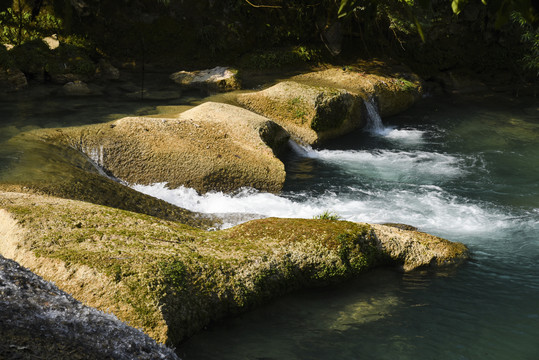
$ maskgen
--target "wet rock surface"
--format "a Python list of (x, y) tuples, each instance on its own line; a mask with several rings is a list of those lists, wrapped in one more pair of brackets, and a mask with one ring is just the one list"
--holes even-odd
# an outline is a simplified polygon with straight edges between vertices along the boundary
[(178, 359), (173, 350), (157, 343), (141, 331), (128, 326), (114, 316), (83, 305), (68, 294), (11, 260), (7, 259), (0, 255), (0, 332), (2, 336), (0, 343), (0, 359), (142, 359)]

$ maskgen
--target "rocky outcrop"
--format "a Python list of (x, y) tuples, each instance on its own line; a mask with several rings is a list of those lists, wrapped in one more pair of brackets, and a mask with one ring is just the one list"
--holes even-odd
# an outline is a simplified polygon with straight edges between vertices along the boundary
[(415, 228), (401, 224), (392, 224), (389, 226), (373, 224), (372, 226), (381, 250), (406, 271), (414, 270), (414, 269), (427, 266), (434, 266), (439, 267), (449, 265), (456, 265), (461, 263), (468, 258), (468, 252), (466, 246), (460, 243), (454, 243), (444, 239), (425, 233), (417, 231)]
[(363, 101), (361, 97), (339, 88), (306, 85), (291, 81), (285, 81), (277, 84), (267, 89), (257, 92), (241, 94), (237, 97), (238, 102), (243, 106), (255, 112), (272, 119), (288, 131), (295, 140), (310, 145), (317, 145), (325, 141), (347, 133), (362, 126), (364, 121), (361, 115)]
[[(0, 254), (15, 260), (86, 304), (101, 309), (108, 309), (119, 318), (144, 331), (159, 342), (175, 344), (215, 320), (244, 310), (278, 295), (308, 286), (321, 285), (349, 278), (378, 265), (397, 264), (408, 270), (425, 265), (443, 265), (457, 262), (468, 257), (465, 246), (415, 232), (343, 221), (268, 218), (249, 222), (230, 229), (209, 232), (148, 216), (81, 202), (37, 195), (1, 192), (0, 200)], [(417, 254), (425, 254), (420, 261)]]
[(214, 92), (224, 92), (239, 89), (240, 87), (240, 82), (238, 78), (238, 71), (234, 69), (226, 67), (219, 66), (214, 68), (205, 70), (200, 70), (191, 72), (185, 71), (180, 71), (170, 75), (170, 79), (184, 87), (192, 87)]
[(16, 263), (0, 255), (0, 331), (2, 338), (0, 345), (0, 356), (4, 359), (60, 359), (64, 360), (83, 359), (161, 359), (178, 359), (177, 355), (170, 349), (158, 344), (142, 331), (131, 327), (117, 319), (114, 315), (108, 314), (82, 304), (71, 296)]
[(318, 86), (326, 86), (344, 89), (353, 94), (358, 94), (366, 99), (374, 98), (378, 106), (381, 117), (391, 116), (407, 109), (415, 103), (420, 97), (423, 91), (421, 78), (405, 69), (401, 71), (392, 71), (384, 67), (372, 69), (366, 68), (359, 66), (348, 66), (343, 68), (331, 68), (324, 70), (299, 75), (292, 78), (292, 80), (311, 85)]
[(288, 134), (276, 124), (261, 116), (235, 106), (215, 103), (205, 103), (181, 114), (176, 118), (130, 117), (108, 123), (79, 127), (35, 131), (27, 135), (67, 149), (73, 148), (87, 155), (95, 164), (109, 175), (132, 184), (148, 184), (166, 182), (171, 189), (183, 186), (193, 188), (200, 192), (215, 191), (229, 192), (244, 187), (252, 187), (263, 191), (278, 192), (282, 188), (285, 178), (284, 165), (277, 157), (287, 144)]
[(383, 73), (380, 69), (371, 74), (357, 67), (331, 68), (299, 75), (261, 91), (237, 95), (237, 101), (243, 106), (275, 121), (285, 128), (297, 141), (312, 145), (317, 145), (365, 126), (366, 120), (363, 101), (373, 101), (377, 104), (381, 116), (390, 116), (405, 110), (415, 103), (422, 94), (422, 82), (417, 76), (408, 72)]
[(44, 194), (65, 198), (79, 200), (153, 216), (164, 219), (181, 222), (195, 227), (208, 228), (219, 226), (220, 220), (213, 217), (189, 211), (153, 197), (141, 193), (109, 177), (86, 155), (75, 149), (64, 145), (60, 146), (44, 140), (40, 135), (40, 131), (22, 133), (12, 138), (4, 145), (17, 149), (20, 153), (18, 160), (10, 164), (10, 171), (2, 173), (0, 177), (0, 191), (7, 191), (26, 192)]

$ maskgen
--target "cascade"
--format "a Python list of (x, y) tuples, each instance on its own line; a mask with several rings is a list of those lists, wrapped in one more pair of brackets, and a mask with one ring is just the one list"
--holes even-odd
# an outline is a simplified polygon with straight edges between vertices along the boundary
[(365, 105), (367, 112), (367, 124), (365, 130), (373, 134), (378, 135), (384, 135), (387, 131), (383, 124), (376, 105), (374, 98), (371, 97), (365, 101)]

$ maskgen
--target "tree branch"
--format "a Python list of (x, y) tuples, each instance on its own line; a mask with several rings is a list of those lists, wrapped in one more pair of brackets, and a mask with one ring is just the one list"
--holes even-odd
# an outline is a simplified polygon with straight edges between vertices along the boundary
[(273, 8), (278, 9), (282, 8), (282, 6), (274, 5), (260, 5), (254, 4), (248, 0), (245, 0), (247, 3), (253, 7), (258, 8)]

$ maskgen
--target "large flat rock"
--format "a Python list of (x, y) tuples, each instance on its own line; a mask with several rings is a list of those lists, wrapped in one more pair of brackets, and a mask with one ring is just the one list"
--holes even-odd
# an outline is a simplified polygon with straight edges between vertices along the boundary
[(130, 184), (149, 184), (166, 182), (171, 189), (183, 186), (193, 188), (200, 192), (215, 191), (229, 192), (246, 187), (272, 192), (281, 191), (285, 178), (284, 164), (277, 157), (287, 144), (288, 134), (274, 122), (244, 109), (230, 105), (208, 102), (182, 113), (176, 117), (161, 118), (149, 117), (127, 117), (109, 123), (70, 128), (38, 130), (26, 135), (60, 146), (77, 150), (85, 155), (107, 174)]
[(364, 122), (362, 115), (363, 99), (357, 95), (336, 87), (318, 86), (313, 86), (292, 81), (284, 81), (262, 91), (240, 94), (237, 98), (238, 102), (244, 107), (271, 119), (287, 130), (296, 141), (310, 145), (317, 145), (350, 132), (362, 126)]
[(409, 271), (422, 266), (443, 266), (461, 263), (469, 254), (464, 245), (417, 232), (343, 221), (269, 218), (251, 221), (227, 230), (209, 232), (149, 216), (83, 202), (30, 194), (0, 192), (0, 255), (13, 259), (87, 305), (112, 312), (120, 319), (145, 332), (157, 341), (175, 345), (213, 321), (248, 309), (281, 294), (310, 286), (317, 286), (347, 279), (380, 265), (399, 266)]

